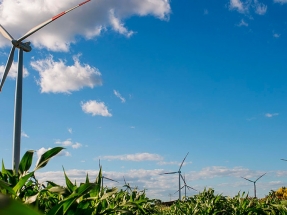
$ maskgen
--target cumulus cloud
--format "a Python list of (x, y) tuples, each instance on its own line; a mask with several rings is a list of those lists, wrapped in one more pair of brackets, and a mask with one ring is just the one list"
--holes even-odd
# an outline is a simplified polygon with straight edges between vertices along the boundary
[(130, 31), (125, 28), (123, 23), (121, 23), (120, 19), (116, 18), (114, 13), (114, 9), (112, 9), (111, 8), (109, 17), (111, 25), (113, 29), (114, 30), (119, 33), (125, 35), (127, 37), (129, 37), (133, 35), (135, 33), (132, 31)]
[(247, 14), (250, 13), (250, 9), (253, 9), (256, 14), (260, 15), (264, 15), (267, 11), (267, 5), (264, 4), (259, 2), (258, 0), (244, 0), (246, 1), (238, 0), (230, 0), (229, 3), (229, 8), (230, 10), (234, 10), (238, 12), (243, 14)]
[[(7, 77), (12, 79), (16, 79), (18, 72), (18, 62), (13, 62)], [(1, 79), (5, 70), (6, 65), (0, 65), (0, 77)], [(29, 75), (28, 71), (24, 66), (23, 69), (23, 76), (24, 78), (28, 76)], [(7, 57), (8, 59), (8, 56)]]
[(132, 161), (138, 161), (136, 162), (145, 161), (155, 161), (162, 160), (163, 158), (163, 157), (157, 154), (145, 153), (137, 153), (135, 154), (130, 154), (120, 155), (108, 156), (104, 156), (100, 157), (100, 159), (105, 160), (115, 160)]
[(81, 106), (83, 111), (88, 114), (92, 114), (92, 116), (101, 115), (99, 116), (111, 117), (112, 115), (108, 110), (104, 102), (98, 102), (94, 100), (92, 100), (85, 102), (81, 102)]
[(74, 64), (72, 65), (67, 65), (64, 61), (60, 60), (58, 61), (54, 61), (51, 55), (47, 58), (42, 60), (32, 61), (31, 65), (35, 70), (39, 72), (40, 79), (37, 81), (41, 88), (41, 93), (71, 93), (71, 91), (78, 91), (84, 87), (88, 87), (92, 88), (96, 86), (102, 85), (101, 74), (98, 69), (85, 64), (81, 64), (79, 61), (79, 56), (73, 56)]
[(273, 116), (278, 116), (280, 114), (278, 113), (267, 113), (266, 112), (265, 117), (270, 118), (275, 117)]
[(126, 99), (120, 95), (122, 94), (118, 93), (120, 92), (115, 90), (113, 91), (114, 93), (114, 95), (120, 99), (122, 103), (125, 103)]
[(82, 144), (77, 142), (73, 143), (71, 139), (68, 139), (64, 141), (56, 140), (55, 144), (62, 145), (60, 146), (66, 147), (70, 146), (75, 149), (82, 147)]
[[(88, 39), (93, 39), (102, 33), (102, 31), (111, 29), (128, 37), (132, 35), (133, 31), (127, 29), (124, 25), (124, 21), (131, 16), (153, 16), (162, 20), (168, 20), (171, 10), (169, 0), (116, 0), (98, 0), (96, 1), (91, 1), (76, 9), (46, 26), (34, 34), (29, 37), (34, 47), (41, 48), (45, 48), (56, 51), (68, 51), (71, 44), (76, 43), (76, 36), (80, 35)], [(45, 0), (41, 1), (33, 0), (12, 1), (8, 0), (2, 0), (0, 3), (0, 17), (1, 23), (14, 38), (18, 38), (25, 34), (28, 30), (49, 19), (59, 13), (79, 4), (82, 1), (76, 0), (65, 1), (51, 0)], [(0, 47), (10, 44), (8, 40), (0, 38)], [(65, 30), (61, 30), (64, 26)]]

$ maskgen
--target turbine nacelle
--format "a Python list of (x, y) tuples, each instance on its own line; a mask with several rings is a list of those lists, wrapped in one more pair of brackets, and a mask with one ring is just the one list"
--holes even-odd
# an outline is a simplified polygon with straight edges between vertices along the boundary
[(32, 49), (30, 45), (32, 43), (28, 42), (20, 42), (16, 40), (13, 40), (11, 41), (14, 47), (21, 49), (23, 49), (23, 51), (28, 52), (30, 52)]

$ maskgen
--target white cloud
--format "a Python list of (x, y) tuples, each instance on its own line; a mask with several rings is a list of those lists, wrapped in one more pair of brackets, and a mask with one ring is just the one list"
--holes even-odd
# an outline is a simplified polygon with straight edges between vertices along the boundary
[(274, 38), (278, 38), (282, 35), (275, 33), (274, 33), (273, 36)]
[(275, 4), (276, 3), (284, 4), (287, 3), (287, 0), (274, 0)]
[(254, 0), (255, 13), (259, 15), (264, 15), (267, 11), (267, 5), (262, 4), (264, 3), (259, 3), (258, 0)]
[(103, 116), (107, 117), (111, 117), (112, 115), (108, 110), (104, 103), (105, 102), (98, 102), (94, 100), (90, 100), (90, 101), (83, 103), (85, 102), (81, 102), (81, 105), (82, 109), (85, 113), (92, 114), (92, 116), (100, 115)]
[(247, 28), (248, 24), (249, 23), (246, 23), (242, 18), (240, 22), (237, 26), (241, 27), (239, 26), (246, 26)]
[(114, 90), (113, 93), (114, 91), (114, 95), (120, 99), (122, 103), (126, 103), (124, 102), (126, 101), (124, 97), (122, 97), (120, 93), (119, 92), (119, 91)]
[(229, 5), (229, 9), (232, 10), (236, 10), (241, 13), (245, 13), (248, 9), (249, 6), (245, 4), (240, 0), (230, 0)]
[(38, 71), (40, 76), (40, 80), (38, 80), (38, 84), (40, 85), (42, 93), (50, 93), (48, 92), (57, 93), (71, 93), (71, 91), (77, 91), (84, 87), (88, 87), (92, 88), (96, 86), (102, 85), (101, 77), (101, 73), (97, 69), (86, 64), (82, 65), (79, 61), (79, 56), (73, 56), (74, 65), (66, 65), (64, 61), (60, 60), (58, 61), (54, 61), (52, 56), (51, 56), (43, 60), (33, 61), (31, 62), (31, 66), (37, 71)]
[[(130, 36), (133, 32), (126, 29), (123, 23), (127, 18), (134, 16), (153, 16), (162, 20), (167, 20), (171, 11), (169, 0), (108, 0), (99, 0), (95, 1), (91, 1), (76, 9), (46, 26), (28, 38), (36, 48), (47, 48), (56, 51), (68, 51), (71, 44), (77, 42), (76, 37), (78, 35), (85, 37), (87, 39), (93, 39), (99, 35), (103, 30), (112, 29), (117, 32), (126, 36)], [(43, 1), (31, 0), (14, 1), (8, 0), (0, 0), (0, 17), (1, 23), (9, 32), (15, 38), (19, 38), (29, 30), (35, 26), (49, 19), (59, 13), (79, 4), (79, 0), (62, 1), (54, 0), (41, 0)], [(0, 42), (0, 46), (9, 45), (9, 41), (1, 37)], [(60, 30), (64, 28), (66, 30)]]
[(71, 135), (73, 132), (72, 128), (68, 128), (68, 131)]
[[(161, 161), (156, 164), (161, 165), (175, 165), (180, 166), (182, 162), (172, 161), (167, 162), (165, 161)], [(192, 164), (192, 162), (184, 162), (183, 165), (184, 166), (188, 164)]]
[(206, 9), (204, 9), (204, 15), (208, 15), (209, 13), (210, 12)]
[(240, 0), (230, 0), (229, 3), (229, 9), (231, 10), (235, 10), (240, 13), (244, 14), (248, 14), (249, 13), (251, 8), (253, 8), (255, 13), (259, 15), (264, 15), (267, 11), (267, 5), (266, 5), (262, 3), (258, 2), (258, 0), (244, 0), (246, 1)]
[(76, 149), (82, 147), (82, 144), (81, 144), (77, 142), (76, 143), (72, 145), (72, 148)]
[(275, 117), (273, 116), (278, 116), (280, 114), (278, 113), (267, 113), (266, 112), (265, 117), (270, 118)]
[(56, 140), (55, 144), (62, 145), (60, 146), (66, 147), (70, 146), (75, 149), (82, 147), (82, 144), (77, 142), (75, 143), (73, 143), (71, 139), (68, 139), (64, 141)]
[(114, 13), (114, 9), (111, 9), (110, 11), (110, 15), (109, 17), (111, 25), (113, 29), (114, 30), (119, 33), (125, 35), (127, 37), (129, 37), (133, 35), (134, 33), (133, 31), (129, 31), (125, 28), (123, 23), (121, 23), (120, 19), (116, 18)]
[(23, 131), (22, 130), (21, 135), (22, 137), (29, 138), (29, 136)]
[(104, 156), (100, 157), (100, 159), (105, 160), (115, 160), (132, 161), (138, 161), (136, 162), (143, 161), (155, 161), (162, 160), (163, 158), (163, 157), (157, 154), (145, 153), (137, 153), (135, 154), (130, 154), (120, 155), (108, 156)]
[[(13, 62), (9, 72), (7, 78), (16, 79), (18, 72), (18, 62)], [(0, 68), (0, 77), (2, 80), (2, 77), (4, 73), (6, 65), (1, 65)], [(23, 76), (24, 78), (28, 76), (29, 75), (28, 71), (24, 66), (23, 69)]]

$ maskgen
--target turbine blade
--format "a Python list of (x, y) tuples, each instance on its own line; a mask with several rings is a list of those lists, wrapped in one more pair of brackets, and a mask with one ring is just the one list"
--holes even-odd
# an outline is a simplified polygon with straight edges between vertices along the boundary
[(2, 90), (2, 88), (4, 84), (6, 78), (11, 67), (13, 62), (14, 56), (15, 47), (13, 46), (10, 52), (10, 54), (6, 64), (6, 67), (4, 72), (3, 75), (0, 85), (0, 93)]
[(242, 178), (249, 181), (254, 183), (254, 181), (248, 179), (243, 177), (240, 178)]
[(179, 171), (180, 171), (183, 164), (186, 158), (189, 153), (189, 151), (183, 160), (180, 166)]
[(159, 175), (168, 174), (174, 174), (179, 172), (166, 172), (168, 173), (163, 173)]
[(287, 161), (286, 159), (282, 159), (280, 160)]
[(257, 181), (267, 173), (265, 173), (259, 177), (254, 181), (256, 182)]
[(196, 191), (197, 191), (197, 190), (187, 185), (186, 185), (188, 189), (192, 189)]
[(180, 174), (180, 176), (182, 179), (185, 185), (186, 185), (186, 182), (183, 176)]
[(2, 35), (6, 38), (11, 41), (15, 39), (6, 31), (6, 30), (1, 24), (0, 27), (0, 31)]
[(102, 176), (102, 178), (112, 181), (119, 183), (118, 181), (108, 178), (104, 176)]
[(88, 2), (92, 0), (87, 0), (83, 2), (72, 8), (71, 8), (68, 10), (62, 12), (48, 20), (42, 23), (28, 31), (25, 35), (18, 39), (18, 42), (21, 42), (22, 41), (31, 35), (47, 25), (52, 22), (64, 15), (73, 10), (77, 8), (78, 7), (79, 7)]

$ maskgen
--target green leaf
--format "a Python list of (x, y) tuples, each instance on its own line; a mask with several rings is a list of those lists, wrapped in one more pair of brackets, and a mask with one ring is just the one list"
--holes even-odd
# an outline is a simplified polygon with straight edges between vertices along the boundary
[(76, 188), (75, 184), (74, 186), (73, 184), (67, 176), (65, 172), (64, 167), (63, 168), (64, 174), (67, 187), (71, 194)]
[(18, 183), (13, 187), (14, 192), (16, 193), (24, 186), (27, 181), (34, 173), (34, 171), (30, 173), (21, 178), (20, 179)]
[(7, 190), (5, 191), (9, 191), (5, 194), (15, 195), (15, 193), (13, 189), (9, 186), (9, 184), (2, 180), (0, 180), (0, 186), (1, 188)]
[(86, 179), (85, 183), (89, 183), (89, 179), (88, 174), (87, 172)]
[(32, 162), (34, 151), (32, 150), (28, 150), (30, 151), (26, 151), (26, 152), (22, 158), (20, 163), (19, 166), (19, 173), (22, 175), (30, 169)]
[(38, 161), (34, 170), (35, 171), (46, 166), (50, 159), (56, 155), (62, 150), (65, 148), (62, 147), (57, 147), (53, 148), (47, 151), (43, 154), (41, 156)]

